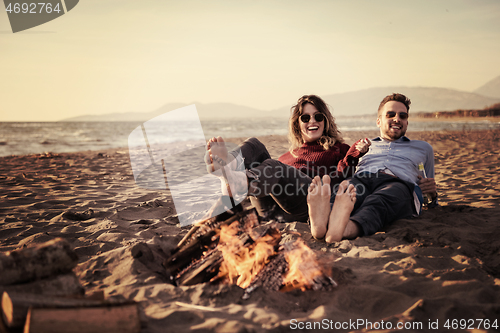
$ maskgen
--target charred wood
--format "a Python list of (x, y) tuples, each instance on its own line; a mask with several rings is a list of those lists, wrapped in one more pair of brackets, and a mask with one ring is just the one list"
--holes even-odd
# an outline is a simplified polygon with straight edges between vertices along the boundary
[(192, 227), (191, 231), (189, 232), (172, 252), (172, 254), (168, 259), (164, 261), (163, 266), (166, 268), (167, 274), (172, 281), (178, 273), (191, 264), (198, 261), (206, 252), (216, 247), (218, 243), (218, 231), (222, 226), (231, 224), (236, 221), (240, 221), (240, 224), (251, 226), (255, 226), (259, 224), (259, 218), (254, 208), (246, 211), (242, 211), (224, 220), (220, 220), (224, 214), (203, 221), (199, 224)]
[(282, 287), (283, 283), (283, 274), (287, 271), (288, 267), (287, 262), (283, 253), (279, 253), (272, 257), (270, 261), (256, 276), (249, 287), (245, 289), (245, 293), (242, 298), (244, 299), (248, 299), (253, 291), (258, 288), (262, 287), (266, 289), (277, 291)]

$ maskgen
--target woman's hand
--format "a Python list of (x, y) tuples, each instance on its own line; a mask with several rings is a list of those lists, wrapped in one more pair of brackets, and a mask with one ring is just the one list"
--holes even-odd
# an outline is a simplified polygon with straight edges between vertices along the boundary
[(364, 138), (366, 139), (361, 140), (357, 143), (356, 143), (355, 147), (359, 152), (363, 154), (367, 152), (371, 144), (371, 142), (368, 138)]

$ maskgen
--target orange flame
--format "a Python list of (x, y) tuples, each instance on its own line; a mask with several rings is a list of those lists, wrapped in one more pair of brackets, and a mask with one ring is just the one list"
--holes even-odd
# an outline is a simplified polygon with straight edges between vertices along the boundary
[(304, 291), (315, 284), (314, 279), (319, 276), (323, 275), (322, 270), (316, 259), (316, 255), (301, 239), (297, 239), (292, 245), (292, 249), (285, 251), (285, 257), (288, 263), (288, 271), (283, 278), (283, 284), (285, 288), (296, 289), (300, 288), (303, 292)]
[(247, 288), (251, 283), (253, 279), (269, 261), (268, 258), (274, 254), (273, 237), (268, 234), (260, 238), (253, 244), (249, 246), (245, 246), (238, 236), (238, 222), (235, 222), (229, 226), (225, 226), (221, 227), (220, 238), (218, 248), (222, 253), (224, 259), (219, 269), (219, 273), (218, 277), (225, 277), (229, 283), (236, 284), (242, 288)]
[[(217, 278), (222, 278), (228, 283), (235, 284), (245, 289), (250, 286), (254, 279), (270, 260), (269, 258), (275, 254), (274, 245), (280, 240), (268, 234), (259, 238), (254, 234), (254, 230), (248, 229), (240, 237), (241, 231), (238, 220), (229, 226), (221, 226), (219, 243), (217, 247), (222, 254), (223, 258)], [(288, 266), (288, 270), (283, 277), (283, 290), (301, 289), (303, 292), (307, 289), (314, 288), (318, 284), (315, 280), (322, 277), (324, 274), (313, 250), (308, 247), (301, 239), (297, 239), (293, 244), (286, 244), (284, 253)], [(247, 237), (251, 234), (255, 242), (251, 244), (245, 244), (246, 241), (253, 242)], [(277, 234), (281, 237), (277, 230)]]

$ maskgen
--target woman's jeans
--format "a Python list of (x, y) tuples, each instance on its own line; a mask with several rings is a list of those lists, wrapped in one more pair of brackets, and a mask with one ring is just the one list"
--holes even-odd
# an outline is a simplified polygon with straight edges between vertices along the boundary
[[(249, 185), (248, 192), (252, 203), (256, 208), (260, 215), (266, 218), (275, 218), (279, 219), (280, 215), (285, 221), (299, 221), (306, 222), (308, 219), (308, 213), (307, 198), (308, 188), (312, 180), (310, 177), (293, 167), (273, 159), (271, 157), (265, 146), (257, 138), (249, 138), (239, 146), (239, 150), (244, 160), (244, 164)], [(234, 151), (230, 153), (236, 157), (239, 151)]]

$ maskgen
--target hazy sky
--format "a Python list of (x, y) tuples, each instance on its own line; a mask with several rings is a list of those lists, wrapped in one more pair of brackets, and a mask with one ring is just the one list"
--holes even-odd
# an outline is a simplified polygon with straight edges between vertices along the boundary
[(192, 103), (228, 102), (268, 110), (293, 104), (301, 95), (313, 93), (321, 95), (351, 91), (374, 87), (399, 85), (441, 87), (472, 91), (500, 74), (500, 0), (392, 1), (317, 1), (227, 0), (223, 1), (95, 0), (81, 0), (75, 8), (58, 19), (25, 31), (13, 34), (3, 4), (0, 13), (0, 121), (52, 121), (85, 114), (137, 111), (149, 112), (171, 102)]

